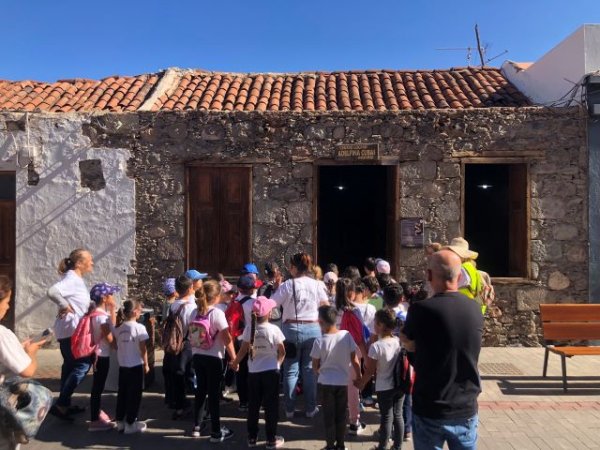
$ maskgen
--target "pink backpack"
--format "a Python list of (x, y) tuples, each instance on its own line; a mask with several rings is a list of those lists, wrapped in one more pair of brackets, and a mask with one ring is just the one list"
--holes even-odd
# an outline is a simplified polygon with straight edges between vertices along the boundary
[(210, 333), (210, 322), (209, 317), (213, 309), (212, 309), (205, 315), (197, 314), (193, 321), (189, 324), (189, 337), (190, 343), (193, 348), (199, 348), (204, 350), (208, 350), (213, 346), (216, 336), (212, 336)]
[(98, 311), (94, 311), (83, 316), (77, 326), (71, 338), (71, 350), (74, 358), (77, 359), (88, 357), (95, 353), (97, 348), (98, 344), (93, 342), (93, 335), (91, 323), (92, 318), (99, 316), (103, 313)]

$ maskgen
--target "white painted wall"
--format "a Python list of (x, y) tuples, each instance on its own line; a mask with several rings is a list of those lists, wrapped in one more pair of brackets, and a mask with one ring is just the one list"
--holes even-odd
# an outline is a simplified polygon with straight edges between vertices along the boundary
[[(67, 256), (72, 249), (80, 247), (88, 248), (94, 256), (96, 264), (94, 272), (85, 279), (89, 288), (96, 282), (105, 281), (121, 285), (125, 289), (119, 297), (126, 297), (127, 275), (131, 273), (131, 262), (134, 258), (135, 244), (135, 181), (126, 176), (126, 162), (131, 156), (128, 149), (91, 148), (89, 139), (82, 134), (82, 126), (89, 119), (80, 115), (32, 115), (30, 119), (30, 136), (33, 142), (43, 142), (43, 148), (36, 157), (35, 167), (41, 178), (38, 186), (27, 186), (27, 169), (17, 169), (16, 272), (16, 332), (22, 338), (36, 333), (53, 324), (57, 309), (45, 296), (48, 287), (59, 279), (56, 269), (59, 260)], [(94, 192), (80, 185), (79, 160), (101, 159), (107, 187)], [(9, 132), (0, 128), (0, 161), (14, 159), (14, 144), (6, 144), (11, 140)], [(24, 145), (25, 132), (16, 132), (17, 145)]]
[[(586, 74), (600, 70), (600, 24), (588, 24), (582, 26), (525, 70), (520, 70), (510, 61), (505, 62), (502, 67), (503, 73), (517, 88), (537, 104), (551, 105), (558, 101), (572, 89), (575, 83), (579, 83)], [(558, 106), (568, 106), (562, 104)]]

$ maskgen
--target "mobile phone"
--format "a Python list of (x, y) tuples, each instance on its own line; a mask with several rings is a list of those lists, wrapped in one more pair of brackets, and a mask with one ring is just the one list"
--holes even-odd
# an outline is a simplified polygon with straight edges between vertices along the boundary
[(44, 342), (44, 344), (49, 343), (52, 338), (54, 334), (53, 329), (51, 328), (47, 328), (41, 333), (31, 338), (31, 342), (35, 343)]

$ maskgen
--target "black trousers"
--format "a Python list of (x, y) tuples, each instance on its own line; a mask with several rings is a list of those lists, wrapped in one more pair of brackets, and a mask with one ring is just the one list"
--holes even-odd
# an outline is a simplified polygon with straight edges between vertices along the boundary
[(278, 370), (272, 370), (255, 373), (249, 373), (248, 379), (249, 395), (249, 406), (247, 423), (248, 435), (248, 439), (256, 439), (258, 435), (258, 428), (260, 408), (263, 404), (265, 411), (265, 429), (267, 442), (274, 442), (277, 430), (277, 426), (279, 417), (279, 388), (280, 374)]
[(404, 424), (402, 412), (403, 409), (404, 395), (401, 391), (392, 389), (385, 391), (378, 391), (377, 394), (380, 412), (379, 444), (378, 449), (385, 450), (391, 436), (394, 442), (394, 448), (400, 448), (402, 444), (404, 435)]
[(181, 353), (177, 355), (165, 353), (163, 362), (164, 368), (170, 381), (164, 381), (169, 387), (170, 392), (167, 396), (171, 400), (170, 402), (175, 409), (180, 410), (184, 409), (186, 397), (186, 379), (189, 366), (190, 367), (192, 355), (189, 342), (186, 342)]
[(119, 377), (117, 403), (116, 418), (117, 421), (122, 421), (125, 419), (128, 424), (132, 424), (136, 421), (141, 403), (144, 377), (144, 372), (143, 365), (132, 367), (119, 367)]
[[(248, 367), (248, 355), (240, 362), (238, 371), (236, 374), (236, 386), (240, 405), (248, 405), (248, 376), (249, 372)], [(235, 344), (236, 353), (240, 350), (241, 346), (241, 341), (236, 339)]]
[(91, 422), (98, 421), (101, 408), (101, 396), (104, 390), (104, 389), (110, 366), (110, 357), (98, 357), (94, 369), (92, 388), (90, 398), (90, 404)]
[(347, 418), (346, 410), (348, 401), (347, 386), (321, 385), (324, 422), (325, 426), (326, 442), (327, 448), (345, 448), (345, 437)]
[(211, 436), (216, 437), (221, 436), (220, 409), (221, 383), (223, 379), (223, 360), (216, 357), (204, 355), (193, 355), (193, 366), (196, 374), (197, 384), (195, 395), (194, 419), (196, 426), (200, 425), (206, 410), (205, 404), (208, 397), (208, 409), (211, 419)]

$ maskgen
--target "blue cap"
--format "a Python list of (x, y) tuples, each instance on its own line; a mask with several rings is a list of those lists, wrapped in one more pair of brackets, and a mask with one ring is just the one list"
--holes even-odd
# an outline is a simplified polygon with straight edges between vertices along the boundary
[(95, 302), (99, 302), (104, 296), (111, 295), (115, 293), (120, 291), (121, 289), (120, 287), (115, 285), (111, 285), (107, 283), (98, 283), (91, 288), (90, 295), (91, 300)]
[(238, 279), (237, 283), (237, 287), (240, 289), (246, 290), (255, 289), (256, 282), (254, 278), (250, 275), (243, 275)]
[(165, 296), (169, 296), (173, 295), (176, 291), (175, 284), (175, 278), (166, 278), (163, 283), (162, 286), (163, 293)]
[(242, 274), (254, 274), (259, 275), (259, 273), (258, 269), (256, 265), (252, 263), (248, 263), (244, 265), (242, 270)]
[(208, 277), (208, 273), (202, 273), (198, 271), (195, 269), (188, 269), (190, 270), (186, 271), (184, 275), (189, 278), (193, 281), (201, 280), (206, 278)]

